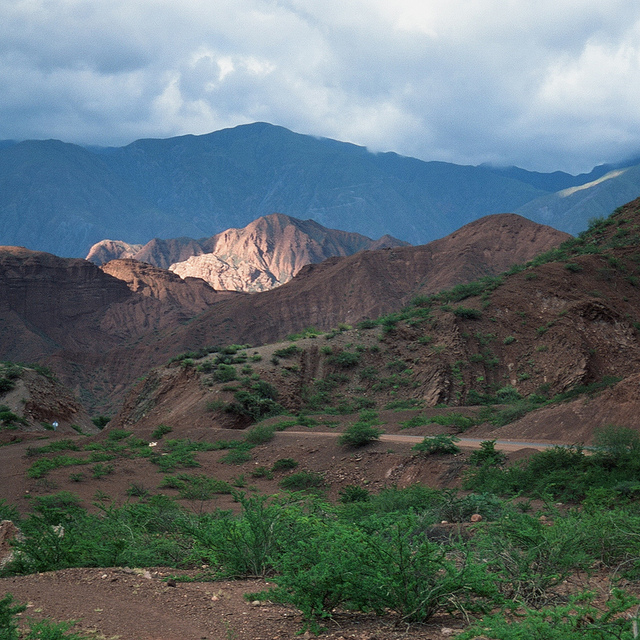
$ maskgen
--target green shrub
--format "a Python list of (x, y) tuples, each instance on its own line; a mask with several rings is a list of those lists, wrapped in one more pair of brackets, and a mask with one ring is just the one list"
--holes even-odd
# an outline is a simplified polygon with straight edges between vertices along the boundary
[(276, 388), (269, 383), (261, 380), (252, 383), (249, 391), (245, 390), (237, 391), (234, 396), (234, 401), (225, 407), (225, 411), (246, 416), (256, 421), (268, 417), (278, 415), (284, 411), (283, 407), (276, 402), (278, 395)]
[(80, 447), (73, 441), (69, 439), (62, 439), (41, 447), (28, 446), (25, 455), (28, 457), (34, 457), (54, 452), (69, 450), (74, 451), (79, 451)]
[(144, 498), (148, 497), (150, 494), (149, 490), (145, 488), (142, 484), (138, 483), (131, 483), (126, 491), (126, 494), (131, 497), (135, 497)]
[(418, 400), (414, 399), (400, 399), (398, 400), (393, 400), (386, 404), (384, 408), (387, 410), (396, 410), (413, 409), (422, 406), (422, 402)]
[(97, 416), (91, 419), (93, 423), (97, 428), (102, 429), (110, 422), (111, 418), (107, 416), (104, 416), (100, 415), (102, 416)]
[(237, 380), (237, 373), (235, 367), (231, 365), (227, 364), (218, 364), (216, 369), (213, 374), (213, 377), (216, 381), (225, 383)]
[(422, 415), (417, 415), (401, 423), (402, 428), (405, 429), (423, 426), (428, 424), (432, 422), (432, 420), (426, 416)]
[(86, 464), (88, 462), (83, 459), (65, 455), (60, 455), (49, 458), (42, 458), (35, 461), (27, 471), (27, 475), (29, 478), (38, 479), (43, 477), (53, 470), (59, 468), (69, 466)]
[(7, 593), (0, 601), (0, 638), (3, 640), (19, 640), (17, 615), (26, 610), (26, 605), (13, 605), (13, 594)]
[(592, 561), (586, 552), (587, 535), (584, 529), (576, 528), (575, 523), (568, 520), (556, 519), (552, 526), (531, 515), (512, 512), (494, 524), (489, 524), (476, 533), (476, 543), (481, 554), (485, 557), (488, 570), (492, 572), (498, 588), (507, 600), (537, 608), (550, 603), (554, 597), (554, 590), (576, 570), (585, 569)]
[(220, 459), (220, 463), (221, 462), (228, 464), (242, 464), (252, 459), (252, 455), (248, 450), (244, 449), (232, 449)]
[(342, 433), (338, 439), (338, 443), (344, 445), (351, 447), (362, 447), (380, 439), (383, 431), (365, 422), (357, 422), (349, 427)]
[(360, 380), (375, 380), (378, 375), (378, 371), (376, 367), (370, 365), (366, 365), (368, 366), (363, 367), (361, 371), (359, 372), (359, 376)]
[(279, 484), (281, 488), (291, 491), (296, 491), (314, 489), (324, 487), (326, 483), (322, 474), (316, 472), (306, 471), (301, 471), (285, 477), (281, 480)]
[(278, 349), (273, 352), (273, 355), (280, 358), (290, 358), (297, 354), (301, 352), (301, 349), (296, 345), (294, 344), (289, 346)]
[(151, 434), (155, 440), (159, 440), (163, 438), (163, 436), (173, 431), (173, 429), (171, 426), (160, 424)]
[[(354, 447), (361, 447), (378, 440), (383, 432), (382, 430), (374, 426), (375, 417), (366, 417), (366, 412), (362, 412), (360, 420), (347, 428), (338, 438), (339, 444)], [(378, 414), (373, 412), (376, 416)]]
[(268, 467), (262, 466), (258, 466), (251, 472), (251, 476), (255, 478), (261, 478), (272, 479), (273, 477), (272, 471)]
[(344, 369), (351, 368), (355, 366), (360, 362), (361, 354), (356, 352), (341, 351), (338, 353), (330, 356), (328, 359), (329, 362), (334, 365)]
[(107, 439), (111, 442), (118, 442), (123, 440), (131, 436), (132, 432), (121, 429), (114, 429), (108, 432)]
[(519, 612), (517, 616), (500, 613), (486, 616), (457, 637), (461, 640), (473, 640), (481, 637), (497, 640), (529, 640), (533, 638), (543, 640), (629, 640), (633, 637), (631, 617), (635, 615), (637, 599), (614, 588), (603, 612), (602, 607), (592, 604), (596, 594), (584, 593), (572, 596), (566, 604), (561, 604), (539, 610), (526, 608)]
[(480, 443), (480, 450), (474, 451), (471, 454), (469, 458), (469, 463), (474, 466), (501, 466), (506, 460), (506, 455), (501, 451), (495, 449), (496, 440), (488, 440)]
[(177, 439), (179, 440), (169, 440), (164, 443), (164, 456), (154, 452), (149, 461), (157, 465), (162, 472), (171, 473), (179, 468), (192, 468), (201, 466), (196, 460), (194, 453), (198, 451), (212, 450), (222, 448), (216, 443), (195, 442), (190, 440)]
[(114, 472), (114, 465), (108, 464), (96, 463), (92, 469), (92, 476), (95, 480), (111, 474)]
[(194, 500), (203, 501), (212, 499), (215, 494), (231, 494), (232, 490), (229, 483), (203, 475), (198, 476), (186, 474), (180, 474), (176, 476), (166, 476), (160, 486), (162, 488), (178, 489), (180, 498), (188, 500)]
[(369, 491), (365, 488), (355, 485), (348, 485), (339, 491), (340, 501), (345, 504), (357, 502), (365, 502), (369, 501), (371, 496)]
[(213, 400), (206, 403), (206, 410), (210, 412), (214, 412), (219, 411), (225, 409), (227, 405), (224, 401), (220, 400)]
[(0, 394), (5, 393), (11, 390), (15, 387), (15, 383), (10, 379), (5, 377), (0, 377)]
[(469, 319), (473, 320), (480, 319), (482, 315), (481, 311), (477, 309), (460, 306), (453, 308), (453, 313), (458, 317), (465, 319)]
[(10, 429), (15, 428), (20, 424), (27, 425), (28, 423), (26, 419), (17, 415), (12, 411), (5, 405), (0, 405), (0, 423), (6, 428)]
[(271, 425), (264, 425), (260, 424), (253, 427), (249, 430), (245, 438), (245, 441), (253, 445), (263, 444), (270, 441), (274, 438), (275, 426)]
[(594, 431), (593, 448), (600, 459), (604, 459), (614, 464), (618, 464), (632, 460), (640, 455), (640, 434), (634, 429), (612, 425), (608, 425), (603, 428), (598, 428)]
[(455, 443), (459, 441), (459, 438), (446, 434), (441, 434), (434, 436), (426, 436), (421, 443), (419, 443), (412, 447), (412, 450), (427, 455), (435, 455), (444, 454), (448, 455), (458, 453), (460, 450)]
[(417, 534), (420, 524), (415, 516), (407, 516), (392, 524), (379, 519), (370, 521), (371, 534), (346, 523), (337, 523), (329, 528), (319, 528), (315, 534), (295, 541), (283, 555), (281, 562), (282, 573), (274, 578), (278, 588), (264, 597), (290, 603), (300, 609), (312, 630), (319, 632), (318, 618), (329, 618), (336, 607), (381, 613), (390, 609), (396, 611), (405, 622), (425, 622), (438, 612), (454, 608), (473, 609), (470, 596), (489, 592), (490, 587), (486, 570), (461, 551), (456, 559), (440, 546)]
[(293, 469), (297, 467), (299, 463), (291, 458), (283, 458), (276, 460), (272, 466), (272, 471), (282, 471), (289, 470)]

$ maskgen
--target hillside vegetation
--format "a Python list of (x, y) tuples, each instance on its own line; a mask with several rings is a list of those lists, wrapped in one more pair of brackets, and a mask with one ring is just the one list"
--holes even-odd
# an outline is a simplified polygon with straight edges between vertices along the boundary
[(276, 345), (198, 345), (148, 373), (128, 394), (122, 409), (99, 435), (2, 447), (15, 452), (17, 492), (0, 505), (0, 516), (13, 520), (23, 532), (2, 572), (2, 587), (32, 596), (31, 573), (108, 566), (171, 569), (172, 588), (182, 580), (205, 584), (247, 579), (246, 597), (256, 608), (223, 627), (214, 615), (197, 628), (246, 640), (301, 631), (333, 638), (425, 639), (455, 633), (464, 640), (529, 638), (606, 640), (633, 638), (640, 598), (640, 457), (638, 373), (640, 358), (640, 201), (634, 201), (605, 219), (594, 220), (584, 234), (505, 273), (416, 298), (394, 313), (325, 331), (308, 327)]

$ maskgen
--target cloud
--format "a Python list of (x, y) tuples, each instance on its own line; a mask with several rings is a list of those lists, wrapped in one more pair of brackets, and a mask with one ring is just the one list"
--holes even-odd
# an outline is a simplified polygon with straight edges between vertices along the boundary
[(488, 161), (545, 170), (585, 170), (596, 164), (640, 152), (640, 6), (636, 0), (539, 0), (527, 3), (504, 0), (289, 0), (191, 0), (188, 4), (170, 0), (0, 0), (0, 138), (58, 138), (79, 143), (124, 144), (140, 137), (203, 133), (260, 119), (304, 132), (423, 158), (475, 164)]

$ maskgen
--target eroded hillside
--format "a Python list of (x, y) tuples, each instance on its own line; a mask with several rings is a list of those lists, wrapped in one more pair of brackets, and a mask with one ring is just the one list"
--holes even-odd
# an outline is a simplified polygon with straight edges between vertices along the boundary
[[(327, 411), (342, 413), (369, 407), (380, 409), (390, 405), (426, 407), (496, 405), (478, 417), (475, 423), (502, 427), (534, 410), (547, 413), (545, 420), (558, 428), (553, 433), (536, 431), (535, 422), (526, 428), (531, 437), (588, 440), (594, 427), (612, 422), (637, 427), (635, 379), (640, 361), (640, 201), (634, 201), (607, 219), (595, 223), (589, 232), (501, 276), (489, 277), (433, 295), (419, 295), (401, 311), (373, 320), (361, 321), (354, 329), (346, 325), (324, 334), (302, 336), (289, 342), (255, 349), (230, 348), (184, 355), (166, 368), (153, 371), (130, 395), (118, 420), (124, 426), (149, 425), (162, 419), (201, 425), (245, 426), (260, 415), (261, 383), (277, 391), (276, 401), (292, 412)], [(605, 390), (589, 406), (590, 422), (587, 430), (581, 417), (587, 395), (569, 405), (564, 402), (585, 393)], [(553, 412), (566, 416), (565, 433)], [(501, 414), (499, 405), (510, 405), (511, 416)]]
[(506, 215), (485, 217), (430, 245), (366, 251), (344, 258), (332, 258), (321, 265), (307, 266), (292, 281), (274, 290), (251, 295), (216, 291), (199, 279), (182, 279), (168, 271), (129, 260), (115, 260), (101, 269), (92, 263), (14, 248), (0, 250), (0, 317), (3, 321), (0, 358), (48, 364), (81, 398), (85, 405), (95, 411), (111, 413), (134, 380), (183, 351), (208, 345), (238, 343), (265, 344), (312, 325), (326, 331), (344, 321), (352, 323), (397, 310), (417, 293), (430, 292), (489, 273), (497, 273), (563, 241), (567, 235), (516, 216)]

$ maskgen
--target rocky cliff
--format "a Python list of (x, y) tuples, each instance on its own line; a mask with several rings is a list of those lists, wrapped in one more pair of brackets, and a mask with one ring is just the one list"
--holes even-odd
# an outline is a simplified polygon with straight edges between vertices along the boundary
[(273, 214), (259, 218), (242, 229), (229, 229), (210, 238), (198, 240), (183, 238), (165, 240), (155, 239), (143, 246), (129, 244), (119, 241), (105, 240), (93, 246), (86, 259), (99, 264), (118, 258), (131, 258), (173, 271), (183, 278), (192, 277), (203, 279), (215, 289), (250, 292), (265, 291), (287, 282), (298, 273), (303, 266), (321, 262), (329, 257), (351, 255), (361, 250), (408, 245), (387, 235), (376, 241), (359, 234), (325, 228), (312, 220), (303, 221), (283, 214)]

